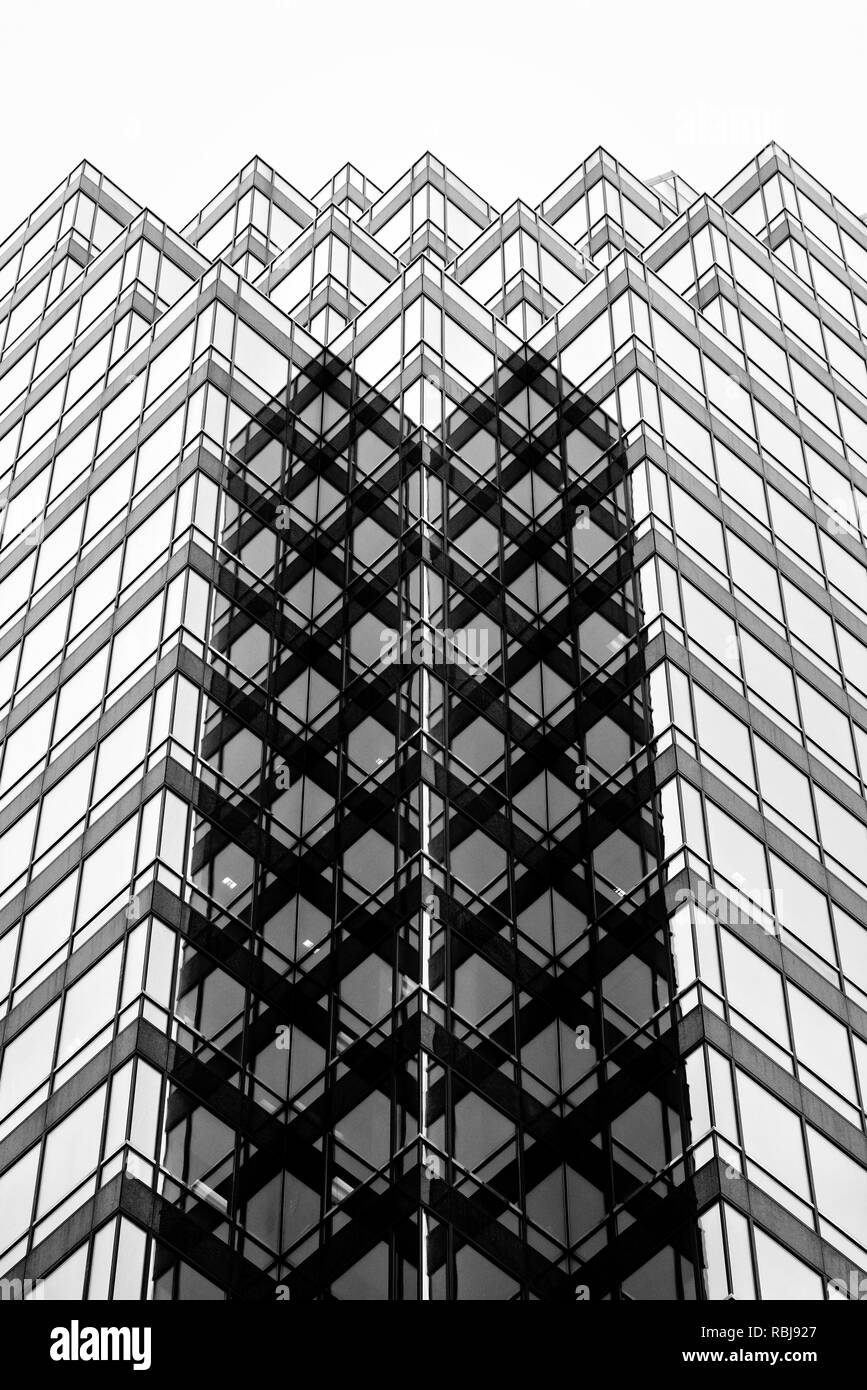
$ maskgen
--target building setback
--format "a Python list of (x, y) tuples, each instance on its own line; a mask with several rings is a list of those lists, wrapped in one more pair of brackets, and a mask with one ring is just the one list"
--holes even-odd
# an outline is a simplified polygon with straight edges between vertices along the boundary
[(496, 210), (430, 154), (385, 191), (348, 164), (309, 198), (255, 158), (178, 234), (84, 163), (0, 246), (0, 1266), (4, 1287), (88, 1300), (647, 1300), (858, 1298), (867, 1269), (867, 225), (774, 144), (711, 198), (672, 173), (643, 183), (600, 148), (538, 205)]

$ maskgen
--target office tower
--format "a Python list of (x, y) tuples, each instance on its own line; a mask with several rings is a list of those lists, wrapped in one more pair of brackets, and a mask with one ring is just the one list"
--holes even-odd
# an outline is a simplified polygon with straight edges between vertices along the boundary
[(518, 200), (502, 214), (429, 154), (386, 191), (348, 164), (309, 198), (257, 158), (177, 234), (85, 163), (0, 248), (0, 982), (0, 1278), (49, 1299), (678, 1301), (856, 1297), (867, 1274), (867, 810), (867, 594), (862, 503), (867, 495), (867, 227), (779, 147), (770, 145), (713, 198), (671, 173), (644, 183), (599, 149), (535, 208)]

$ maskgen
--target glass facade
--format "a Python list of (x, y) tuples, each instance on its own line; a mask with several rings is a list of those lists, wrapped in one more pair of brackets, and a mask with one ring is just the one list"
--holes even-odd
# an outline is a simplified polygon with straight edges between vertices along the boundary
[(430, 154), (385, 191), (347, 164), (309, 198), (255, 158), (178, 234), (84, 163), (0, 247), (0, 1277), (41, 1282), (45, 1297), (97, 1300), (752, 1300), (857, 1297), (867, 1246), (867, 226), (775, 144), (711, 198), (672, 172), (643, 183), (600, 148), (535, 209), (517, 201), (502, 215)]

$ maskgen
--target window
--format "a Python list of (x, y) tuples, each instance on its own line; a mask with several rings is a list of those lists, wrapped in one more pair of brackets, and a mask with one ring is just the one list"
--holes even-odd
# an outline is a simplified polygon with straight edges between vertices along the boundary
[[(840, 1230), (850, 1236), (863, 1247), (867, 1247), (867, 1171), (852, 1158), (814, 1129), (808, 1125), (808, 1140), (818, 1208)], [(822, 1221), (823, 1233), (832, 1243), (835, 1235)]]
[[(816, 830), (808, 779), (769, 744), (757, 737), (755, 741), (759, 778), (763, 801), (776, 809), (785, 820), (793, 823), (812, 840), (816, 840)], [(784, 820), (782, 828), (791, 833)]]
[(115, 1016), (123, 944), (119, 944), (67, 990), (64, 1000), (63, 1015), (57, 1061), (59, 1066)]
[[(5, 1047), (0, 1074), (0, 1116), (5, 1118), (28, 1096), (41, 1081), (46, 1080), (51, 1071), (60, 1005), (56, 1001)], [(37, 1101), (43, 1097), (37, 1094)]]
[(851, 1101), (857, 1104), (857, 1096), (847, 1030), (844, 1025), (816, 1003), (805, 993), (790, 982), (788, 988), (794, 1038), (797, 1055), (813, 1073), (822, 1078)]
[(719, 766), (712, 770), (730, 785), (729, 770), (741, 782), (754, 789), (756, 784), (747, 726), (725, 709), (721, 704), (695, 685), (694, 690), (698, 741), (702, 749), (707, 751)]
[(40, 1148), (38, 1143), (0, 1176), (0, 1251), (5, 1251), (26, 1229), (30, 1222), (32, 1210)]
[(825, 792), (822, 788), (817, 786), (815, 790), (818, 815), (823, 845), (826, 855), (847, 869), (860, 882), (867, 882), (867, 826)]
[(829, 615), (784, 576), (782, 583), (789, 625), (793, 638), (808, 649), (817, 653), (836, 670), (838, 665), (834, 637), (834, 627)]
[(708, 799), (706, 806), (713, 861), (729, 881), (738, 884), (749, 897), (761, 901), (766, 900), (769, 889), (763, 846), (757, 839)]
[(832, 937), (828, 902), (824, 895), (784, 861), (771, 852), (770, 859), (774, 890), (775, 911), (778, 919), (800, 939), (826, 960), (833, 961), (835, 957)]
[[(107, 1087), (104, 1085), (50, 1131), (45, 1141), (37, 1211), (37, 1217), (42, 1216), (82, 1182), (94, 1169), (98, 1160), (102, 1135), (102, 1122)], [(77, 1194), (83, 1202), (95, 1184), (95, 1177), (88, 1187)]]
[(801, 727), (795, 695), (795, 683), (791, 669), (746, 631), (741, 630), (740, 639), (746, 677), (749, 688), (758, 695), (774, 709), (780, 711), (792, 724)]
[(754, 1231), (761, 1297), (763, 1301), (776, 1300), (823, 1300), (823, 1278), (799, 1259), (790, 1251), (759, 1228), (755, 1226)]
[[(727, 994), (730, 1004), (742, 1017), (732, 1019), (734, 1027), (763, 1046), (767, 1046), (756, 1036), (753, 1023), (788, 1052), (790, 1045), (782, 979), (778, 972), (726, 930), (722, 929), (720, 933)], [(773, 1053), (780, 1060), (779, 1054)]]
[[(808, 1200), (809, 1188), (801, 1124), (797, 1115), (739, 1069), (737, 1073), (737, 1087), (747, 1164), (747, 1175), (766, 1188), (765, 1173), (777, 1178), (791, 1191)], [(750, 1159), (761, 1165), (764, 1173), (757, 1172)]]

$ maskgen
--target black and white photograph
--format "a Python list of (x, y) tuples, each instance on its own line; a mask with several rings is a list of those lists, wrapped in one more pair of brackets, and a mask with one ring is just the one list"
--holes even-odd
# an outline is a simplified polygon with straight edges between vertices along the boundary
[(859, 1315), (823, 1305), (867, 1301), (867, 25), (861, 6), (573, 4), (220, 3), (41, 3), (4, 9), (0, 242), (0, 1330), (51, 1383), (96, 1372), (264, 1377), (269, 1345), (295, 1345), (311, 1303), (558, 1303), (564, 1332), (621, 1372), (733, 1363), (832, 1370)]

